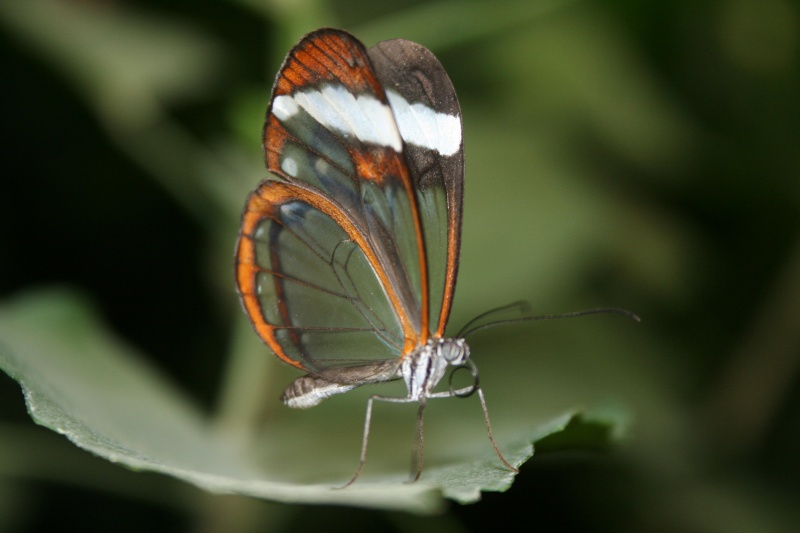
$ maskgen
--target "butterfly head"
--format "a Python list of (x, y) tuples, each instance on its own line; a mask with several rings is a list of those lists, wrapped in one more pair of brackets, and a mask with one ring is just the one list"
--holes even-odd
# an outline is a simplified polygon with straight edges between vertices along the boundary
[(469, 363), (469, 349), (464, 339), (456, 338), (432, 338), (403, 360), (399, 372), (401, 377), (405, 380), (409, 393), (409, 398), (415, 401), (429, 397), (433, 389), (444, 376), (450, 366), (459, 367)]

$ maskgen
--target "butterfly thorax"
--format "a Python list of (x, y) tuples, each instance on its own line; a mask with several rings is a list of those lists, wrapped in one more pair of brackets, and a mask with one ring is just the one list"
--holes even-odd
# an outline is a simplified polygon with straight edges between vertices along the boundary
[(464, 339), (456, 338), (430, 338), (426, 344), (419, 347), (402, 361), (400, 368), (400, 373), (408, 389), (408, 399), (414, 401), (420, 401), (429, 396), (432, 390), (444, 376), (449, 366), (459, 366), (464, 364), (469, 357), (469, 348)]

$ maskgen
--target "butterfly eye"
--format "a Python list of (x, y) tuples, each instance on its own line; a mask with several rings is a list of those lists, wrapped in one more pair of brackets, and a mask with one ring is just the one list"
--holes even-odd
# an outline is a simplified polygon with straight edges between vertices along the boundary
[(468, 346), (463, 339), (449, 339), (445, 340), (441, 340), (440, 343), (439, 351), (444, 360), (445, 360), (450, 364), (456, 366), (463, 365), (468, 360), (469, 354), (469, 350)]

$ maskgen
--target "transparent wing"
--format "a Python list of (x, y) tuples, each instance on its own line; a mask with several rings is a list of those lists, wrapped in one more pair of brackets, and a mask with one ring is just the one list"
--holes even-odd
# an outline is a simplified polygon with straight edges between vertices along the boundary
[(315, 373), (330, 367), (355, 365), (367, 359), (397, 357), (402, 354), (405, 340), (402, 327), (383, 290), (373, 267), (374, 258), (364, 252), (364, 238), (351, 223), (343, 223), (337, 206), (306, 189), (278, 181), (265, 181), (249, 197), (243, 219), (237, 254), (237, 280), (242, 301), (259, 334), (280, 358), (293, 365)]
[(288, 55), (276, 79), (264, 129), (266, 167), (276, 176), (262, 183), (248, 199), (237, 250), (237, 281), (242, 301), (259, 334), (283, 361), (319, 374), (328, 368), (363, 364), (365, 360), (400, 358), (428, 339), (427, 271), (421, 224), (411, 177), (403, 155), (403, 144), (388, 101), (362, 45), (347, 33), (336, 30), (320, 30), (305, 37)]
[(405, 144), (404, 153), (414, 181), (426, 246), (429, 281), (431, 330), (443, 337), (453, 299), (457, 274), (460, 245), (463, 198), (464, 163), (461, 112), (455, 90), (442, 65), (429, 50), (418, 44), (402, 39), (380, 42), (369, 51), (370, 58), (387, 94)]

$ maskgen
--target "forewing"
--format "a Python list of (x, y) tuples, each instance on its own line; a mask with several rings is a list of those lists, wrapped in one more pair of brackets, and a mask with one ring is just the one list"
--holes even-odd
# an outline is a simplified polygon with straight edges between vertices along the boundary
[(368, 52), (389, 99), (404, 142), (404, 152), (414, 183), (422, 223), (427, 255), (431, 329), (440, 336), (444, 335), (455, 289), (459, 258), (463, 199), (464, 164), (461, 113), (455, 90), (442, 65), (429, 50), (418, 44), (402, 39), (380, 42)]
[(264, 145), (267, 168), (276, 176), (262, 183), (248, 199), (237, 251), (237, 282), (244, 305), (259, 334), (283, 360), (316, 373), (333, 366), (357, 365), (365, 360), (403, 356), (428, 339), (427, 275), (421, 226), (410, 174), (402, 153), (404, 147), (389, 103), (362, 44), (344, 31), (325, 29), (306, 35), (288, 55), (277, 76), (264, 128)]

